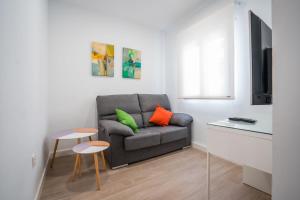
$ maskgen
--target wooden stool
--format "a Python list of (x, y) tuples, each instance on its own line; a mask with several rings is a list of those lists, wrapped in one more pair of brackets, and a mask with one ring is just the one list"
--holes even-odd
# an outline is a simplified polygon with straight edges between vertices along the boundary
[(71, 149), (77, 154), (76, 157), (73, 174), (72, 180), (75, 180), (75, 178), (77, 174), (80, 175), (81, 173), (81, 160), (80, 155), (83, 154), (92, 154), (94, 159), (96, 174), (97, 191), (98, 190), (100, 190), (100, 180), (99, 171), (98, 158), (97, 153), (100, 152), (101, 154), (102, 161), (103, 167), (106, 171), (106, 165), (104, 155), (104, 150), (106, 150), (111, 145), (107, 142), (103, 141), (89, 141), (91, 142), (86, 142), (78, 144)]

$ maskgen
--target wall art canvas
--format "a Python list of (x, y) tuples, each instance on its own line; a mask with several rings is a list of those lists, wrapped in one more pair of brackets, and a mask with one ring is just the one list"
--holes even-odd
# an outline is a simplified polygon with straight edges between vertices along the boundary
[(123, 78), (141, 79), (141, 51), (133, 49), (127, 48), (123, 48), (123, 57), (122, 70), (122, 74)]
[(114, 45), (101, 43), (96, 42), (92, 42), (92, 51), (91, 55), (92, 63), (92, 75), (95, 76), (104, 76), (113, 77), (114, 75)]

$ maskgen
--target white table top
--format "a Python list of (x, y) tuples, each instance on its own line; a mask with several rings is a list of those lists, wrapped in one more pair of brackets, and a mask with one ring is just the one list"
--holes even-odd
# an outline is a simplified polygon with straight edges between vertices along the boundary
[(91, 142), (86, 142), (78, 144), (77, 145), (72, 148), (72, 149), (75, 153), (84, 154), (88, 154), (95, 153), (106, 150), (109, 146), (93, 146), (89, 143)]
[(243, 122), (237, 122), (231, 121), (227, 119), (228, 120), (223, 120), (215, 122), (208, 123), (208, 125), (223, 127), (229, 128), (242, 130), (254, 132), (261, 133), (265, 134), (272, 135), (272, 126), (271, 124), (260, 121), (258, 121), (254, 124), (247, 123)]
[(62, 131), (57, 133), (52, 136), (53, 139), (61, 139), (59, 140), (68, 139), (75, 139), (87, 137), (95, 135), (98, 132), (97, 129), (91, 129), (79, 128), (77, 129), (71, 129)]

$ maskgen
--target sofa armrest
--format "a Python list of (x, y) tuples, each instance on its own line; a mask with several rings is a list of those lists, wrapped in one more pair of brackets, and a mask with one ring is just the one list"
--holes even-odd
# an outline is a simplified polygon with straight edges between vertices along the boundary
[(130, 128), (127, 126), (122, 124), (122, 123), (112, 120), (99, 120), (99, 126), (103, 132), (104, 131), (107, 135), (120, 135), (125, 137), (129, 136), (133, 136), (134, 134), (134, 133), (131, 128)]
[(183, 126), (183, 127), (187, 126), (193, 122), (193, 120), (192, 116), (188, 115), (189, 114), (179, 113), (174, 113), (171, 118), (170, 123), (170, 124), (179, 126)]

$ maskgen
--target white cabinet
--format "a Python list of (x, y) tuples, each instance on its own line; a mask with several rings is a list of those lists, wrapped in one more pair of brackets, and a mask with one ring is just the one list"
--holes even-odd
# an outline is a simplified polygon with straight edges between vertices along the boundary
[(246, 165), (272, 174), (272, 135), (270, 135), (259, 133), (247, 131), (228, 128), (222, 127), (218, 127), (209, 125), (208, 130), (208, 149), (211, 154), (215, 155), (240, 165)]
[[(240, 165), (244, 166), (244, 171), (249, 175), (254, 176), (254, 179), (249, 179), (249, 176), (243, 178), (244, 183), (248, 184), (270, 194), (270, 191), (271, 186), (263, 184), (270, 184), (272, 180), (268, 180), (263, 183), (266, 177), (271, 177), (272, 171), (272, 140), (271, 127), (261, 126), (256, 124), (252, 125), (240, 123), (235, 123), (227, 121), (221, 121), (213, 123), (209, 123), (207, 128), (208, 140), (207, 145), (208, 157), (208, 161), (211, 154)], [(208, 173), (208, 192), (209, 192), (209, 187), (210, 181)], [(210, 166), (208, 162), (208, 172), (210, 174)], [(249, 183), (246, 181), (249, 180)]]

